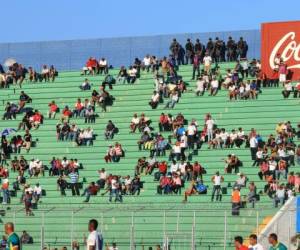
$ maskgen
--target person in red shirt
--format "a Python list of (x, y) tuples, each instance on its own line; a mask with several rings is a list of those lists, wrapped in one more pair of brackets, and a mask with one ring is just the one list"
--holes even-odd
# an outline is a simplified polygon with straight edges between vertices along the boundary
[(75, 108), (73, 112), (73, 113), (77, 119), (78, 116), (83, 116), (83, 111), (84, 107), (83, 103), (82, 103), (80, 98), (78, 98), (77, 101), (74, 106)]
[(30, 121), (33, 128), (36, 129), (38, 128), (42, 121), (42, 115), (36, 110), (34, 115), (31, 118), (30, 116)]
[(54, 119), (56, 114), (58, 110), (58, 106), (56, 105), (55, 101), (52, 101), (52, 102), (48, 104), (49, 108), (48, 115), (49, 119), (53, 118)]
[(160, 132), (165, 131), (170, 131), (171, 129), (171, 125), (168, 115), (166, 115), (163, 113), (161, 113), (159, 120), (159, 130)]
[(237, 250), (248, 250), (248, 247), (244, 245), (243, 244), (243, 238), (241, 236), (237, 236), (234, 238), (234, 242), (235, 248)]
[(159, 171), (162, 175), (166, 174), (167, 170), (167, 165), (165, 161), (162, 161), (162, 162), (158, 164)]
[(61, 121), (62, 123), (66, 122), (68, 123), (70, 118), (72, 114), (72, 113), (68, 106), (65, 106), (65, 107), (62, 112), (61, 119)]

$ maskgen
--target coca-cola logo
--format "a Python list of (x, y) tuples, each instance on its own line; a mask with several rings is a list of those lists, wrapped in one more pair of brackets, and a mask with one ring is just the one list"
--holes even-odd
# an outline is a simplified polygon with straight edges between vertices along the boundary
[[(288, 69), (300, 69), (300, 44), (298, 44), (295, 40), (296, 36), (296, 32), (289, 32), (286, 34), (277, 42), (272, 51), (269, 58), (269, 64), (272, 69), (276, 68), (275, 67), (275, 59), (278, 53), (279, 54), (280, 54), (281, 59), (286, 63), (288, 64)], [(298, 64), (296, 63), (299, 62)]]

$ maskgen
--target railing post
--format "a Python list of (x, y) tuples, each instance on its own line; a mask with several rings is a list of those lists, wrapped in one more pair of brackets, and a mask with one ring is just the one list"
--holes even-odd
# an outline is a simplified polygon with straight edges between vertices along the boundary
[(44, 241), (44, 225), (42, 225), (41, 228), (41, 233), (40, 231), (41, 235), (40, 237), (42, 238), (40, 239), (41, 245), (41, 249), (44, 249), (44, 244), (45, 246)]
[(179, 213), (180, 213), (178, 209), (177, 213), (177, 217), (176, 230), (177, 234), (179, 231)]
[(225, 209), (224, 216), (224, 250), (226, 250), (227, 235), (227, 213)]
[(163, 217), (164, 215), (163, 222), (163, 231), (164, 239), (166, 239), (166, 212), (164, 209), (164, 212)]
[(74, 226), (74, 210), (72, 210), (71, 217), (71, 233), (70, 237), (71, 243), (70, 241), (71, 250), (73, 246), (73, 240)]
[[(42, 214), (41, 233), (41, 245), (42, 243), (44, 248), (45, 243), (45, 212), (42, 213)], [(41, 249), (43, 249), (42, 247)]]
[[(289, 215), (289, 219), (288, 234), (288, 239), (291, 239), (291, 235), (292, 227), (291, 229), (292, 225), (292, 214), (290, 208), (288, 211)], [(291, 249), (291, 240), (287, 241), (289, 242), (288, 245), (288, 249)]]
[(132, 211), (132, 218), (130, 230), (130, 250), (134, 250), (135, 248), (134, 233), (134, 215)]
[(259, 234), (259, 212), (257, 209), (256, 214), (256, 233), (258, 237)]

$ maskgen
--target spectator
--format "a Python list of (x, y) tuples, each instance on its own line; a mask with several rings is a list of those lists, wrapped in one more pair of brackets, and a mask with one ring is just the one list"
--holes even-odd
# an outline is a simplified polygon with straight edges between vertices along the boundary
[(86, 90), (90, 90), (91, 88), (91, 84), (89, 82), (87, 78), (85, 78), (84, 82), (80, 85), (82, 86), (79, 86), (80, 89), (84, 91)]
[(61, 177), (60, 175), (57, 181), (57, 184), (60, 190), (60, 192), (62, 196), (66, 196), (65, 190), (67, 187), (67, 181), (63, 178), (65, 177), (61, 175)]
[(236, 250), (248, 250), (248, 247), (244, 245), (243, 244), (243, 238), (240, 236), (236, 236), (234, 239), (234, 243)]
[(108, 63), (106, 59), (105, 58), (101, 58), (98, 63), (98, 70), (97, 74), (103, 74), (101, 73), (108, 74)]
[(106, 140), (110, 140), (114, 138), (114, 134), (117, 132), (117, 128), (116, 127), (111, 120), (109, 120), (107, 126), (106, 124), (105, 134), (104, 132), (105, 138)]
[(288, 248), (282, 243), (278, 241), (278, 238), (276, 234), (275, 233), (271, 233), (268, 238), (268, 239), (270, 246), (269, 250), (287, 250)]
[(173, 109), (175, 105), (179, 100), (178, 92), (177, 91), (173, 91), (170, 96), (170, 98), (168, 102), (166, 103), (165, 108), (165, 109), (168, 108), (169, 108)]
[(102, 250), (103, 248), (103, 239), (102, 234), (97, 231), (98, 225), (98, 221), (94, 219), (90, 220), (88, 225), (89, 235), (87, 240), (86, 241), (86, 249), (89, 250)]
[(59, 110), (58, 106), (57, 105), (54, 100), (52, 102), (47, 105), (49, 106), (48, 117), (49, 119), (53, 118), (54, 119), (56, 115), (56, 114)]
[(28, 231), (23, 231), (23, 232), (20, 238), (22, 244), (33, 244), (33, 238), (26, 232)]
[(251, 234), (249, 237), (250, 246), (249, 244), (248, 249), (251, 250), (264, 250), (263, 246), (259, 243), (257, 241), (257, 235), (255, 234)]
[(95, 183), (96, 182), (91, 182), (87, 188), (86, 188), (81, 196), (86, 196), (86, 200), (85, 198), (84, 202), (89, 202), (90, 196), (93, 195), (97, 195), (97, 194), (99, 190), (98, 184), (97, 186)]
[(240, 212), (239, 214), (241, 199), (240, 191), (237, 186), (236, 186), (232, 192), (231, 196), (232, 208), (232, 215), (235, 216), (239, 216)]
[(74, 171), (76, 170), (72, 170), (70, 174), (69, 173), (70, 183), (70, 187), (72, 191), (72, 196), (78, 195), (77, 196), (81, 195), (80, 194), (79, 189), (79, 175)]
[(219, 171), (217, 171), (215, 175), (211, 178), (211, 180), (213, 184), (213, 189), (211, 199), (212, 203), (214, 201), (215, 193), (216, 195), (216, 201), (220, 201), (222, 200), (222, 196), (221, 187), (222, 182), (224, 182), (224, 177), (220, 175)]
[(282, 206), (284, 205), (286, 197), (286, 191), (284, 187), (284, 185), (280, 185), (275, 194), (274, 199), (274, 206), (277, 207), (280, 202)]
[[(10, 222), (9, 222), (5, 224), (4, 229), (5, 233), (7, 236), (6, 244), (7, 242), (6, 248), (9, 249), (10, 248), (14, 250), (21, 250), (20, 240), (18, 235), (15, 233), (14, 228), (14, 224)], [(8, 247), (9, 245), (9, 248)]]
[(149, 104), (150, 105), (152, 109), (156, 109), (159, 103), (160, 97), (159, 93), (156, 91), (154, 91), (150, 101)]

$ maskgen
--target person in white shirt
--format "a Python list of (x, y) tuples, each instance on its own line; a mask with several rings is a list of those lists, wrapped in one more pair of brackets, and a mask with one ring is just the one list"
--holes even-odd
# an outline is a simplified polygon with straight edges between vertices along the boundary
[(109, 245), (108, 250), (118, 250), (118, 248), (116, 244), (117, 243), (112, 243), (112, 246), (110, 246)]
[(186, 148), (188, 147), (187, 140), (188, 140), (186, 135), (186, 131), (180, 138), (180, 142), (181, 156), (181, 160), (185, 160), (186, 159), (185, 152)]
[(206, 73), (209, 73), (211, 68), (212, 59), (208, 52), (206, 52), (204, 57), (203, 59), (204, 69)]
[(199, 96), (199, 95), (202, 96), (204, 95), (205, 89), (205, 82), (202, 77), (199, 77), (196, 83), (196, 95)]
[(213, 128), (215, 123), (213, 119), (211, 118), (210, 118), (206, 121), (207, 131), (208, 141), (211, 141), (213, 138)]
[(150, 105), (152, 109), (156, 109), (158, 105), (160, 99), (160, 95), (159, 94), (157, 91), (154, 91), (150, 101), (149, 104)]
[(284, 84), (284, 90), (283, 88), (282, 94), (285, 99), (289, 97), (291, 92), (293, 91), (293, 87), (291, 82), (289, 81), (285, 83)]
[(40, 185), (38, 184), (40, 183), (37, 183), (33, 190), (33, 197), (34, 197), (36, 202), (38, 202), (40, 198), (42, 193), (42, 189)]
[(93, 131), (89, 126), (86, 130), (85, 129), (83, 133), (84, 139), (84, 143), (87, 147), (88, 146), (92, 145), (93, 141), (92, 143), (93, 139)]
[(179, 98), (177, 91), (173, 92), (170, 96), (170, 99), (169, 100), (166, 104), (165, 108), (169, 108), (173, 109), (176, 103), (178, 102)]
[(128, 72), (128, 83), (132, 83), (131, 84), (135, 83), (135, 82), (137, 78), (137, 69), (134, 67), (130, 66)]
[(179, 167), (178, 163), (174, 160), (173, 160), (170, 166), (170, 172), (173, 173), (177, 172), (177, 171)]
[(250, 245), (248, 246), (248, 250), (264, 250), (263, 246), (257, 242), (257, 235), (253, 234), (252, 233), (249, 237), (249, 241)]
[(197, 132), (197, 128), (195, 124), (193, 123), (192, 123), (188, 126), (187, 131), (188, 140), (187, 144), (188, 142), (188, 146), (190, 149), (194, 149), (195, 137)]
[(140, 122), (140, 118), (138, 117), (136, 113), (133, 115), (132, 121), (131, 119), (130, 129), (131, 127), (131, 132), (134, 133), (138, 126)]
[(221, 201), (222, 197), (221, 190), (221, 184), (224, 180), (224, 177), (220, 175), (219, 171), (218, 170), (214, 176), (212, 176), (211, 180), (213, 184), (213, 189), (211, 199), (211, 201), (214, 201), (215, 193), (216, 195), (216, 201)]
[(105, 58), (101, 58), (98, 63), (98, 72), (96, 73), (100, 74), (105, 73), (103, 74), (108, 74), (108, 64), (106, 59)]
[(98, 221), (94, 219), (93, 219), (91, 220), (90, 220), (88, 225), (89, 235), (86, 241), (86, 249), (89, 250), (102, 250), (103, 248), (103, 238), (101, 234), (97, 231), (98, 225)]
[(258, 146), (258, 142), (255, 136), (252, 136), (249, 141), (250, 145), (251, 157), (254, 162), (256, 159), (256, 154)]
[(217, 94), (219, 86), (219, 81), (214, 77), (212, 81), (211, 80), (211, 85), (210, 94), (211, 96), (215, 96)]
[(143, 65), (147, 72), (149, 72), (149, 71), (151, 64), (151, 57), (148, 55), (146, 55), (143, 60)]

